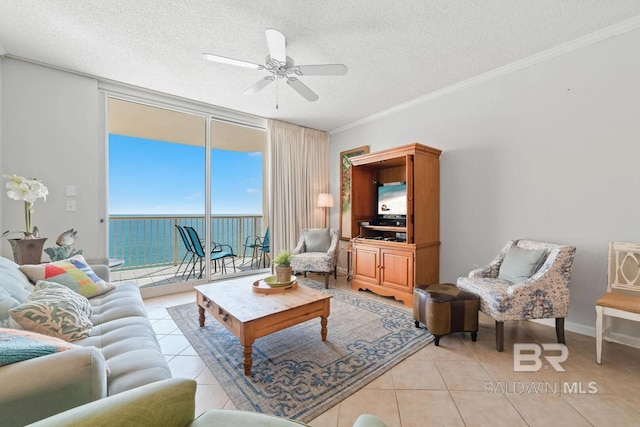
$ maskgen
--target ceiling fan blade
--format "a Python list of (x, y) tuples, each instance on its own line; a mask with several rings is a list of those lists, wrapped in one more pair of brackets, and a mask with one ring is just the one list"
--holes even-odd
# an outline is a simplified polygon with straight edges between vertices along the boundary
[(311, 102), (317, 101), (319, 98), (319, 96), (303, 83), (295, 77), (288, 77), (287, 80), (287, 84), (290, 86), (302, 96), (306, 99)]
[(202, 57), (210, 61), (232, 65), (259, 70), (264, 68), (264, 66), (257, 64), (249, 62), (231, 58), (221, 56), (208, 53), (203, 53)]
[(286, 63), (286, 54), (285, 49), (286, 43), (285, 36), (279, 31), (275, 29), (269, 28), (265, 30), (265, 33), (269, 52), (271, 58), (278, 61), (282, 63)]
[(254, 94), (258, 92), (267, 86), (275, 80), (275, 76), (267, 76), (260, 80), (250, 87), (245, 90), (243, 94)]
[(341, 64), (324, 64), (320, 65), (302, 65), (296, 66), (294, 70), (297, 75), (313, 76), (326, 75), (343, 75), (347, 74), (348, 69), (345, 65)]

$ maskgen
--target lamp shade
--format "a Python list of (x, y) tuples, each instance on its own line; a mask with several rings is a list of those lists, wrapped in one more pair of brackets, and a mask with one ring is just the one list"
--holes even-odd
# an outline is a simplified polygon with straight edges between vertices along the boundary
[(330, 193), (320, 193), (318, 196), (318, 206), (321, 207), (333, 207), (334, 205), (333, 199)]

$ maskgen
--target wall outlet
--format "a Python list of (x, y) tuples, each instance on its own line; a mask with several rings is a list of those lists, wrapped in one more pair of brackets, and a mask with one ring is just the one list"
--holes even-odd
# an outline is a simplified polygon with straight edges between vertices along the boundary
[(66, 203), (66, 211), (68, 212), (72, 212), (76, 211), (76, 201), (74, 200), (67, 200)]
[(475, 270), (480, 268), (481, 267), (477, 264), (473, 264), (473, 265), (472, 269)]

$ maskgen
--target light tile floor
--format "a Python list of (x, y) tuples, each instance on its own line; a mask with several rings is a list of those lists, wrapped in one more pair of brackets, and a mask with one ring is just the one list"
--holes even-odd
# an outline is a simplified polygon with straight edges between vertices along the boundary
[[(550, 366), (537, 372), (514, 372), (512, 343), (554, 343), (555, 329), (533, 322), (506, 322), (505, 327), (505, 352), (496, 352), (493, 320), (481, 314), (481, 324), (477, 342), (472, 342), (467, 334), (454, 334), (442, 338), (439, 347), (430, 344), (311, 422), (314, 427), (350, 426), (360, 413), (373, 413), (382, 418), (390, 427), (429, 426), (623, 426), (640, 425), (640, 349), (609, 343), (604, 344), (603, 365), (595, 364), (595, 338), (569, 332), (565, 333), (570, 356), (562, 365), (566, 372), (557, 372)], [(192, 378), (197, 381), (196, 408), (197, 415), (211, 408), (235, 409), (233, 403), (169, 316), (164, 308), (196, 301), (192, 291), (174, 295), (152, 298), (144, 302), (166, 358), (174, 376)], [(337, 284), (331, 279), (331, 286), (351, 289), (344, 276), (338, 276)], [(363, 292), (373, 298), (390, 299)]]

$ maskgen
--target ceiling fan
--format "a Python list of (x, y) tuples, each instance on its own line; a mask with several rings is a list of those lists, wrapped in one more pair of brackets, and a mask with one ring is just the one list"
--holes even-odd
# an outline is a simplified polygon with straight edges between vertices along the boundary
[[(318, 95), (295, 76), (343, 75), (347, 73), (347, 66), (339, 64), (295, 65), (294, 60), (285, 53), (286, 40), (284, 35), (276, 29), (269, 28), (265, 30), (269, 53), (266, 57), (264, 65), (207, 53), (202, 54), (203, 58), (216, 62), (259, 70), (265, 70), (271, 74), (263, 78), (245, 90), (244, 94), (254, 94), (278, 79), (284, 79), (287, 84), (307, 100), (313, 102), (319, 99)], [(276, 109), (278, 107), (276, 99)]]

